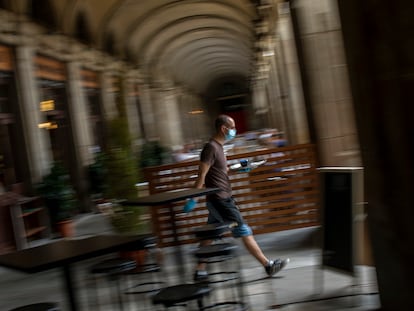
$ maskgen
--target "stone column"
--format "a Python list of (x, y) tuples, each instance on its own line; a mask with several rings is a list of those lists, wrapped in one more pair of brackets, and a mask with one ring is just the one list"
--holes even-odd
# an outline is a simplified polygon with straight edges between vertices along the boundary
[(414, 20), (411, 15), (414, 10), (414, 1), (397, 1), (390, 5), (377, 1), (339, 0), (339, 9), (343, 31), (344, 43), (350, 77), (365, 176), (366, 201), (368, 202), (368, 217), (382, 310), (414, 310), (413, 294), (414, 290), (414, 251), (412, 239), (414, 235), (413, 221), (414, 217), (414, 111), (413, 107), (414, 63), (414, 51), (413, 38)]
[(158, 137), (157, 129), (155, 123), (155, 116), (154, 109), (155, 105), (153, 95), (154, 90), (150, 88), (149, 84), (144, 83), (140, 87), (140, 98), (141, 110), (143, 118), (143, 124), (145, 131), (146, 135), (145, 139), (150, 140)]
[[(307, 102), (308, 120), (311, 140), (317, 144), (320, 166), (356, 166), (361, 165), (359, 149), (359, 143), (356, 131), (355, 121), (346, 62), (344, 55), (340, 20), (338, 16), (336, 0), (313, 1), (301, 0), (292, 1), (290, 14), (296, 38), (296, 44), (301, 67), (301, 72), (303, 93)], [(288, 56), (287, 50), (283, 55)]]
[(257, 80), (253, 88), (253, 98), (252, 102), (254, 111), (254, 116), (251, 117), (255, 120), (251, 122), (253, 127), (254, 128), (263, 128), (267, 126), (266, 121), (265, 115), (268, 113), (267, 100), (265, 84), (265, 81), (261, 80)]
[[(287, 108), (285, 104), (286, 98), (287, 96), (283, 93), (285, 92), (281, 87), (281, 79), (280, 78), (282, 69), (277, 66), (275, 57), (273, 56), (270, 61), (271, 65), (270, 69), (268, 82), (269, 84), (269, 114), (271, 117), (271, 127), (274, 127), (281, 131), (283, 131), (287, 134), (291, 134), (288, 128), (288, 123), (289, 119), (286, 113)], [(293, 139), (288, 139), (292, 143)]]
[(86, 166), (93, 161), (93, 155), (90, 149), (92, 146), (92, 136), (89, 118), (90, 117), (84, 92), (81, 83), (80, 64), (76, 62), (71, 62), (67, 64), (68, 78), (68, 93), (69, 97), (68, 106), (68, 112), (70, 116), (72, 134), (73, 136), (73, 142), (75, 163), (72, 163), (71, 168), (73, 170), (72, 173), (76, 179), (76, 187), (82, 211), (91, 211), (91, 204), (88, 193), (89, 181), (86, 172)]
[(106, 120), (110, 120), (114, 118), (117, 114), (117, 112), (115, 102), (115, 95), (113, 87), (112, 78), (113, 77), (110, 73), (104, 72), (106, 73), (101, 73), (100, 78), (102, 87), (101, 89), (101, 93), (103, 113)]
[(89, 113), (87, 105), (87, 101), (85, 97), (85, 93), (81, 84), (80, 68), (80, 64), (76, 62), (71, 62), (67, 64), (68, 74), (68, 90), (70, 102), (68, 106), (69, 112), (71, 116), (72, 127), (75, 149), (77, 153), (77, 157), (79, 160), (79, 165), (87, 165), (93, 160), (93, 156), (90, 151), (93, 141), (89, 119)]
[[(204, 141), (211, 135), (213, 129), (210, 120), (209, 112), (204, 105), (202, 101), (199, 97), (184, 90), (181, 90), (182, 94), (180, 96), (181, 100), (178, 104), (180, 111), (182, 121), (181, 130), (182, 130), (184, 143), (194, 143), (199, 148)], [(214, 118), (214, 114), (210, 117)], [(197, 111), (199, 113), (193, 113)]]
[(34, 72), (34, 67), (33, 58), (36, 50), (30, 46), (16, 46), (16, 67), (19, 79), (19, 87), (21, 99), (21, 112), (25, 143), (27, 147), (29, 166), (33, 184), (41, 181), (42, 177), (48, 172), (49, 166), (52, 160), (51, 146), (47, 130), (43, 129), (39, 129), (38, 125), (47, 121), (42, 118), (40, 111), (40, 103), (38, 89)]
[(203, 112), (200, 116), (198, 120), (199, 120), (199, 124), (198, 125), (200, 129), (200, 134), (198, 138), (197, 136), (197, 144), (199, 144), (200, 149), (209, 138), (210, 138), (214, 131), (214, 121), (216, 117), (216, 115), (209, 115), (207, 112), (207, 107), (203, 106), (206, 105), (200, 96), (194, 96), (194, 102), (196, 103), (202, 108)]
[(299, 67), (295, 43), (290, 14), (288, 9), (282, 10), (281, 8), (278, 23), (278, 33), (280, 40), (280, 46), (278, 50), (279, 64), (278, 71), (284, 73), (283, 80), (285, 94), (282, 94), (281, 101), (284, 109), (286, 109), (285, 116), (288, 121), (286, 130), (290, 144), (297, 144), (310, 143), (309, 131), (303, 94), (299, 71)]
[(128, 121), (129, 130), (133, 144), (134, 148), (141, 137), (142, 138), (141, 128), (138, 107), (137, 108), (138, 102), (137, 103), (138, 97), (136, 86), (136, 82), (132, 79), (124, 79), (125, 84), (123, 88), (125, 92), (124, 97), (126, 101), (126, 110)]
[(196, 134), (194, 130), (195, 125), (191, 122), (191, 112), (194, 108), (196, 104), (193, 99), (191, 95), (184, 92), (181, 96), (179, 105), (180, 113), (182, 116), (182, 122), (184, 123), (182, 126), (183, 136), (185, 141), (188, 142), (195, 140), (197, 138)]
[(176, 91), (173, 87), (168, 89), (160, 89), (157, 93), (158, 99), (156, 103), (156, 118), (155, 118), (159, 136), (161, 144), (169, 147), (183, 144), (183, 135), (181, 129), (181, 118), (179, 112), (180, 111), (177, 104)]

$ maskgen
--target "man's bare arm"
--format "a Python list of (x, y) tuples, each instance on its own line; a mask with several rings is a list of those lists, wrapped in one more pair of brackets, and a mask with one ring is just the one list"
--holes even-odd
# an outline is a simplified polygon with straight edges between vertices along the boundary
[(205, 178), (210, 168), (210, 165), (204, 162), (201, 162), (200, 160), (199, 165), (198, 174), (197, 179), (195, 183), (195, 188), (196, 188), (200, 189), (204, 187), (205, 182)]

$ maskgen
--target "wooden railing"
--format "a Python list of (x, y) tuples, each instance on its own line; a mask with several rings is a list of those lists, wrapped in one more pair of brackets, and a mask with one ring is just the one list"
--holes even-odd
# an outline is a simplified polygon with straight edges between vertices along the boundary
[[(269, 149), (226, 156), (230, 165), (238, 162), (242, 159), (247, 159), (251, 162), (266, 160), (264, 164), (248, 172), (235, 171), (229, 173), (233, 190), (233, 195), (246, 221), (252, 227), (254, 235), (304, 227), (316, 226), (320, 224), (319, 184), (316, 169), (316, 159), (314, 146), (310, 144), (306, 144), (273, 149)], [(153, 231), (159, 238), (161, 246), (173, 246), (172, 224), (175, 223), (180, 243), (191, 243), (196, 242), (192, 233), (194, 227), (205, 224), (207, 219), (207, 210), (205, 206), (205, 199), (201, 198), (193, 211), (187, 214), (182, 211), (185, 201), (174, 203), (174, 216), (165, 205), (151, 208), (152, 214)], [(198, 171), (198, 161), (186, 161), (173, 164), (147, 168), (144, 171), (145, 177), (149, 184), (149, 194), (193, 187)]]

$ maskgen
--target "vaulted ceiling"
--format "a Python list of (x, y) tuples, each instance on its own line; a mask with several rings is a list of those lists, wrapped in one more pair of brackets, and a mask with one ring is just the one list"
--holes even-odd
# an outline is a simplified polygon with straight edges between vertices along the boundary
[(228, 78), (236, 78), (247, 82), (253, 74), (257, 36), (257, 26), (261, 20), (258, 8), (258, 4), (271, 1), (247, 0), (61, 0), (21, 1), (26, 3), (26, 9), (30, 10), (41, 20), (48, 23), (65, 34), (75, 36), (91, 46), (109, 53), (131, 64), (156, 81), (157, 79), (174, 81), (176, 85), (185, 85), (199, 93), (204, 93), (210, 85), (216, 81)]

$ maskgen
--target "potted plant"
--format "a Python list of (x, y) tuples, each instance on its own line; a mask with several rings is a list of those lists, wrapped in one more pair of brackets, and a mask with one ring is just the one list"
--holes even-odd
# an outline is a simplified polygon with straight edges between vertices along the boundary
[(106, 161), (106, 167), (107, 171), (106, 176), (106, 184), (108, 185), (105, 190), (105, 197), (115, 200), (120, 200), (127, 199), (132, 200), (137, 197), (137, 190), (135, 185), (138, 179), (138, 174), (136, 160), (132, 153), (129, 150), (121, 148), (112, 148), (107, 152)]
[[(107, 182), (109, 186), (106, 191), (106, 197), (112, 198), (109, 207), (106, 211), (113, 228), (117, 233), (126, 234), (140, 234), (146, 232), (148, 222), (144, 222), (145, 215), (144, 210), (139, 207), (121, 205), (123, 200), (134, 200), (137, 196), (137, 190), (135, 186), (137, 179), (137, 162), (130, 152), (124, 149), (118, 148), (112, 148), (107, 155), (107, 167), (108, 169)], [(131, 258), (136, 259), (137, 266), (141, 266), (145, 262), (146, 250), (121, 252), (120, 257)]]
[[(120, 234), (132, 235), (136, 235), (150, 232), (150, 221), (141, 207), (124, 205), (121, 202), (115, 201), (104, 203), (105, 207), (100, 211), (108, 217), (114, 231)], [(132, 258), (137, 262), (137, 266), (142, 266), (145, 262), (147, 255), (147, 250), (143, 249), (143, 250), (120, 251), (120, 256), (124, 258)]]
[(164, 164), (168, 161), (169, 156), (167, 148), (161, 145), (160, 141), (148, 141), (144, 143), (141, 149), (140, 163), (140, 168), (142, 169), (147, 167), (156, 166)]
[[(120, 82), (120, 95), (117, 100), (118, 116), (110, 120), (107, 125), (108, 131), (108, 145), (105, 151), (105, 157), (103, 163), (105, 169), (104, 180), (106, 185), (103, 195), (106, 199), (104, 203), (98, 208), (107, 215), (115, 231), (122, 234), (139, 234), (147, 231), (149, 221), (145, 218), (145, 214), (141, 207), (125, 206), (119, 203), (124, 200), (133, 200), (138, 196), (136, 184), (139, 180), (139, 170), (137, 157), (132, 147), (132, 140), (129, 130), (126, 108), (126, 102), (123, 93), (122, 88), (124, 84)], [(129, 258), (135, 258), (138, 265), (142, 265), (146, 254), (145, 250), (140, 251), (126, 252), (121, 252), (121, 256), (125, 256)]]
[[(45, 176), (38, 187), (38, 191), (44, 200), (45, 204), (48, 209), (52, 230), (61, 234), (61, 236), (73, 235), (73, 224), (72, 222), (75, 210), (75, 192), (70, 183), (70, 178), (68, 173), (60, 162), (54, 162), (51, 168), (50, 173)], [(69, 232), (64, 231), (69, 228)]]
[(110, 216), (110, 221), (115, 231), (122, 234), (140, 234), (145, 233), (149, 231), (149, 220), (145, 218), (145, 213), (143, 213), (142, 207), (132, 206), (123, 205), (115, 202), (112, 207)]
[(107, 184), (107, 176), (108, 174), (106, 164), (107, 161), (105, 153), (101, 152), (96, 153), (94, 162), (87, 167), (88, 178), (89, 182), (89, 189), (91, 197), (94, 202), (99, 202), (103, 200), (105, 192), (107, 192), (108, 185)]

